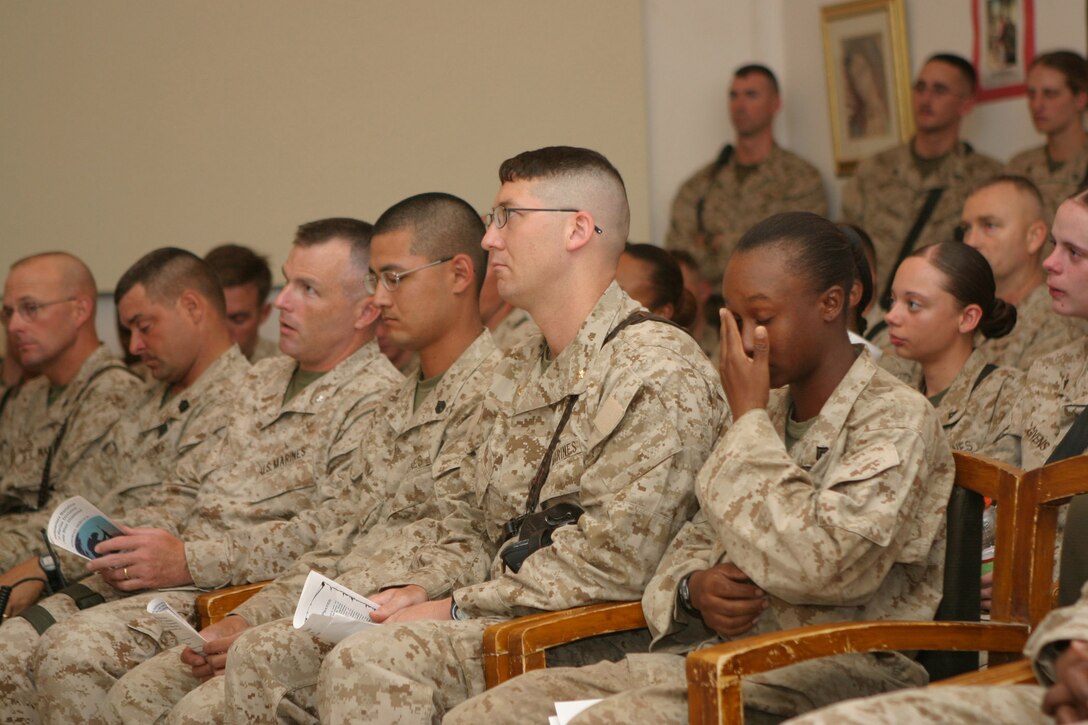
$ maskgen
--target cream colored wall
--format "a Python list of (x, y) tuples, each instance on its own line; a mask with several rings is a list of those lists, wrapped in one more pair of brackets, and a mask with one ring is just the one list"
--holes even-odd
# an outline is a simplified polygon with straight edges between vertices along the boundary
[(499, 162), (521, 150), (554, 144), (584, 145), (604, 151), (626, 177), (633, 210), (633, 236), (649, 237), (645, 61), (639, 0), (552, 0), (546, 4), (523, 1), (324, 0), (314, 3), (291, 0), (94, 0), (8, 1), (0, 7), (0, 271), (21, 255), (49, 249), (68, 249), (87, 260), (106, 291), (137, 256), (160, 245), (179, 245), (200, 253), (228, 239), (264, 250), (278, 269), (298, 223), (337, 214), (373, 220), (387, 205), (416, 192), (442, 190), (460, 195), (484, 212), (494, 199)]
[[(832, 215), (839, 214), (842, 181), (834, 175), (820, 24), (820, 7), (833, 3), (821, 0), (644, 0), (647, 23), (647, 52), (650, 111), (652, 222), (656, 242), (663, 241), (672, 197), (679, 184), (699, 166), (713, 160), (721, 146), (733, 137), (726, 114), (726, 91), (732, 69), (747, 61), (765, 62), (777, 71), (783, 91), (784, 106), (776, 125), (778, 140), (818, 165), (827, 186)], [(950, 51), (971, 58), (972, 29), (969, 0), (906, 0), (909, 53), (913, 70), (933, 52)], [(964, 134), (978, 150), (1006, 161), (1015, 151), (1043, 143), (1032, 127), (1023, 97), (979, 104), (964, 126)], [(1085, 51), (1085, 6), (1083, 0), (1036, 0), (1036, 49), (1042, 51), (1065, 47)]]

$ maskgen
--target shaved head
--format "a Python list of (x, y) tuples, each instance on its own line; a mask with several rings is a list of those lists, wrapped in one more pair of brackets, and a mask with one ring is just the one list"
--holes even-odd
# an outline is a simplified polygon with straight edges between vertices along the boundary
[(97, 297), (97, 286), (92, 273), (83, 261), (66, 252), (45, 252), (20, 259), (11, 265), (11, 273), (24, 267), (26, 271), (33, 270), (35, 274), (43, 275), (42, 282), (50, 285), (59, 293), (64, 292), (71, 295), (89, 299), (93, 310)]

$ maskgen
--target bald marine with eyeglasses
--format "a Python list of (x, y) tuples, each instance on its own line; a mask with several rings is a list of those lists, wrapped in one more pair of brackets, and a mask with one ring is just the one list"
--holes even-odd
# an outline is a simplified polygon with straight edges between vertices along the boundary
[(90, 271), (82, 261), (67, 253), (53, 252), (30, 256), (13, 263), (5, 282), (1, 318), (8, 332), (8, 340), (31, 379), (10, 396), (0, 418), (0, 515), (50, 508), (56, 503), (77, 494), (92, 500), (105, 493), (112, 483), (81, 475), (84, 470), (95, 470), (96, 458), (106, 453), (103, 444), (119, 419), (136, 401), (145, 385), (98, 338), (95, 325), (97, 287)]

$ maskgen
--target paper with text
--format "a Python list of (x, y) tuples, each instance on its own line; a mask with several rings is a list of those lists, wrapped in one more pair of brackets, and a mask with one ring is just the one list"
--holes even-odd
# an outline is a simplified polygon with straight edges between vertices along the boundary
[(207, 641), (183, 618), (166, 602), (159, 597), (150, 601), (147, 606), (147, 612), (153, 615), (158, 622), (168, 631), (173, 632), (179, 644), (184, 644), (197, 653), (203, 655), (203, 646)]
[(112, 537), (122, 535), (121, 528), (107, 516), (81, 496), (75, 496), (59, 504), (51, 516), (47, 528), (47, 535), (51, 543), (73, 553), (88, 559), (99, 558), (94, 549), (97, 544)]
[(378, 608), (377, 604), (315, 571), (309, 572), (293, 618), (293, 626), (335, 645), (351, 634), (369, 627), (378, 626), (370, 620), (370, 613)]

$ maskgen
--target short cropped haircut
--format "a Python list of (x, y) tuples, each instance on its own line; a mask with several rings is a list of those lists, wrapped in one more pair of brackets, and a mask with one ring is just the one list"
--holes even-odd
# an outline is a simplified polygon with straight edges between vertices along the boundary
[(258, 295), (258, 304), (263, 305), (267, 299), (272, 285), (272, 274), (266, 257), (257, 254), (249, 248), (238, 244), (226, 243), (213, 248), (204, 256), (204, 260), (209, 264), (224, 289), (250, 284), (256, 285)]
[(501, 184), (523, 180), (556, 179), (588, 172), (597, 172), (613, 178), (626, 191), (622, 176), (606, 157), (598, 152), (585, 148), (562, 146), (554, 146), (521, 153), (503, 162), (500, 167), (499, 176)]
[(779, 85), (776, 76), (771, 69), (764, 65), (760, 64), (746, 64), (736, 69), (734, 73), (734, 78), (744, 78), (750, 75), (756, 74), (765, 76), (768, 80), (774, 92), (779, 94)]
[(412, 238), (410, 253), (434, 260), (449, 258), (459, 254), (468, 255), (472, 262), (476, 280), (477, 294), (483, 284), (487, 269), (488, 256), (481, 244), (485, 228), (480, 216), (472, 206), (462, 199), (450, 194), (438, 192), (429, 192), (410, 197), (395, 204), (384, 212), (374, 224), (373, 235), (408, 230)]
[(352, 264), (362, 276), (368, 271), (370, 242), (373, 228), (370, 223), (352, 218), (341, 217), (323, 219), (305, 223), (297, 228), (294, 246), (305, 247), (319, 246), (334, 239), (342, 239), (350, 244), (350, 253)]
[(850, 307), (846, 303), (856, 277), (858, 265), (852, 245), (842, 230), (829, 220), (811, 212), (786, 212), (771, 216), (753, 226), (739, 239), (734, 255), (769, 246), (776, 247), (786, 258), (793, 273), (808, 280), (812, 291), (820, 294), (836, 285), (842, 288), (844, 295), (843, 312), (847, 312)]
[(172, 247), (155, 249), (143, 256), (124, 273), (118, 282), (114, 294), (115, 305), (119, 307), (123, 298), (138, 284), (144, 287), (149, 299), (165, 306), (174, 304), (184, 291), (192, 290), (208, 301), (221, 316), (226, 316), (225, 298), (219, 281), (208, 263), (189, 251)]
[(971, 63), (961, 56), (951, 53), (936, 53), (927, 58), (926, 63), (937, 61), (945, 63), (956, 68), (967, 82), (969, 87), (969, 92), (973, 95), (976, 91), (978, 83), (978, 77), (977, 72)]
[(1088, 63), (1079, 53), (1069, 50), (1058, 50), (1037, 55), (1031, 63), (1029, 69), (1039, 65), (1056, 70), (1063, 74), (1067, 84), (1073, 94), (1088, 92)]
[(1044, 216), (1046, 205), (1041, 192), (1036, 184), (1030, 179), (1022, 175), (1002, 173), (989, 178), (975, 186), (970, 193), (970, 196), (984, 189), (1001, 184), (1010, 184), (1019, 192), (1030, 197), (1037, 206), (1040, 219)]

